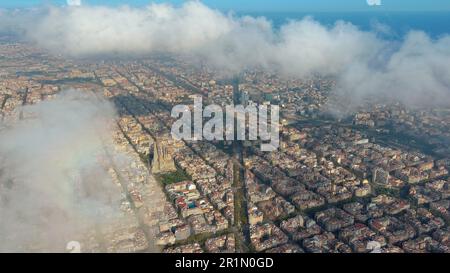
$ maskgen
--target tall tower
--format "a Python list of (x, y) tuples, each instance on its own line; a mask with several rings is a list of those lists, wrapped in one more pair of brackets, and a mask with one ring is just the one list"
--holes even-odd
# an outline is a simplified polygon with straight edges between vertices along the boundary
[(237, 76), (232, 79), (233, 92), (234, 102), (235, 104), (240, 103), (241, 96), (239, 86), (239, 77)]
[(158, 139), (157, 138), (153, 146), (154, 152), (152, 164), (152, 173), (160, 173), (176, 171), (176, 169), (172, 156), (172, 154), (167, 144), (168, 144), (167, 141), (162, 141)]
[(240, 99), (240, 103), (245, 107), (249, 104), (249, 95), (247, 91), (241, 91), (240, 94), (241, 95)]

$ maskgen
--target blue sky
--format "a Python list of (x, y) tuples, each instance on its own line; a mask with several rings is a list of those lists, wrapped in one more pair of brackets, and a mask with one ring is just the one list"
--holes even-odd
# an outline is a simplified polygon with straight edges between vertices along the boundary
[[(202, 0), (206, 5), (223, 10), (248, 11), (289, 11), (293, 12), (298, 11), (337, 11), (341, 12), (350, 11), (369, 11), (373, 10), (386, 11), (441, 11), (443, 10), (450, 11), (450, 0), (381, 0), (383, 6), (369, 6), (366, 0)], [(17, 7), (27, 7), (44, 3), (51, 3), (61, 5), (65, 3), (65, 0), (0, 0), (0, 7), (12, 8)], [(93, 5), (119, 5), (124, 4), (140, 6), (145, 5), (151, 2), (150, 0), (83, 0), (83, 3)], [(153, 2), (169, 2), (175, 4), (179, 4), (185, 2), (182, 0), (171, 0), (169, 1), (157, 0)]]

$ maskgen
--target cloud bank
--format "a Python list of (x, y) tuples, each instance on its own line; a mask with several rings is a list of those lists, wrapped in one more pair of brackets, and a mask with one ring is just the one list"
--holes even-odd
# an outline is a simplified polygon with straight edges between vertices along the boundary
[[(41, 251), (64, 252), (67, 242), (79, 239), (80, 233), (84, 228), (107, 223), (107, 216), (113, 216), (119, 213), (118, 207), (120, 191), (110, 178), (99, 162), (99, 158), (104, 157), (104, 150), (112, 143), (110, 125), (115, 115), (114, 108), (110, 103), (80, 92), (71, 91), (58, 95), (55, 99), (22, 108), (24, 118), (20, 121), (8, 124), (6, 128), (0, 131), (0, 252), (9, 251), (25, 251), (33, 249)], [(39, 242), (45, 245), (34, 245)]]
[(325, 26), (311, 18), (291, 21), (277, 29), (265, 17), (235, 16), (212, 9), (196, 1), (189, 1), (178, 7), (165, 4), (152, 4), (145, 8), (88, 6), (51, 7), (40, 12), (31, 23), (18, 23), (23, 30), (24, 37), (42, 47), (55, 52), (77, 57), (143, 55), (155, 53), (184, 54), (192, 54), (200, 60), (228, 72), (237, 73), (248, 68), (262, 68), (289, 76), (302, 77), (314, 75), (333, 76), (337, 81), (337, 87), (335, 91), (350, 98), (363, 98), (369, 95), (389, 96), (404, 103), (412, 104), (437, 103), (448, 102), (450, 70), (450, 39), (448, 35), (435, 40), (423, 32), (415, 31), (396, 41), (383, 39), (377, 33), (381, 32), (385, 35), (390, 29), (378, 23), (373, 31), (363, 31), (350, 23), (339, 21), (331, 26)]

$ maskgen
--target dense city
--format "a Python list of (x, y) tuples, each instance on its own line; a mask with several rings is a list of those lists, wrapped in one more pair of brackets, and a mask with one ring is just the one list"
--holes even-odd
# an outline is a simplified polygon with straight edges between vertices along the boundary
[[(335, 82), (332, 78), (313, 77), (305, 79), (285, 78), (263, 71), (250, 70), (234, 75), (224, 75), (189, 56), (171, 56), (157, 55), (142, 59), (98, 61), (62, 58), (20, 42), (0, 38), (0, 88), (1, 132), (19, 120), (34, 119), (21, 110), (25, 105), (35, 105), (53, 99), (66, 90), (92, 94), (106, 99), (114, 105), (117, 113), (111, 131), (115, 148), (97, 158), (98, 166), (107, 172), (121, 197), (111, 204), (121, 212), (112, 224), (87, 228), (80, 238), (73, 238), (81, 243), (83, 252), (244, 253), (250, 252), (283, 253), (366, 253), (370, 252), (393, 253), (450, 253), (450, 180), (448, 171), (450, 167), (450, 109), (409, 108), (394, 100), (390, 104), (364, 101), (353, 109), (341, 108), (346, 104), (332, 93)], [(192, 105), (194, 97), (202, 97), (205, 104), (227, 105), (237, 103), (244, 105), (280, 105), (280, 148), (271, 152), (260, 151), (260, 140), (253, 141), (205, 140), (176, 140), (171, 137), (171, 126), (177, 119), (170, 114), (175, 105)], [(39, 251), (46, 246), (36, 242), (22, 247), (28, 250)], [(121, 165), (119, 155), (125, 155), (129, 163)]]

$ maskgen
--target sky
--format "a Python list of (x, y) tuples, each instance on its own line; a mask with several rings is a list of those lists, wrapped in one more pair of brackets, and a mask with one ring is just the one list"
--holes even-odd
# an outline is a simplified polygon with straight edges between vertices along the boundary
[[(450, 0), (338, 0), (340, 1), (332, 0), (203, 0), (202, 2), (210, 7), (222, 10), (247, 11), (254, 11), (258, 12), (263, 11), (283, 12), (320, 11), (330, 12), (334, 11), (338, 12), (355, 11), (373, 11), (377, 10), (382, 11), (450, 11)], [(0, 0), (0, 7), (6, 8), (27, 7), (38, 5), (44, 3), (50, 3), (58, 5), (64, 5), (67, 0)], [(83, 4), (98, 5), (122, 5), (126, 4), (134, 6), (141, 6), (146, 5), (153, 1), (147, 0), (83, 0)], [(167, 2), (177, 5), (186, 1), (184, 0), (172, 0), (168, 1), (160, 0), (156, 0), (153, 2)], [(381, 1), (381, 5), (369, 5), (368, 2), (376, 3)]]

